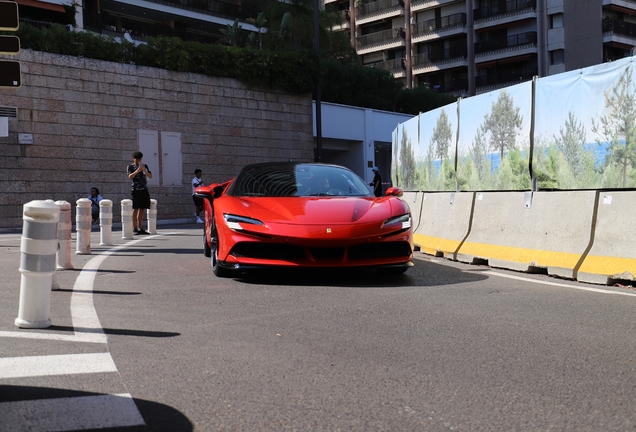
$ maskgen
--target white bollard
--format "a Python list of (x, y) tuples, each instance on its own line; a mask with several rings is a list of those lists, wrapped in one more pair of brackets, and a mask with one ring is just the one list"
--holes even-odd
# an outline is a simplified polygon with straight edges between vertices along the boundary
[(21, 244), (21, 258), (20, 265), (21, 279), (19, 309), (18, 316), (15, 320), (15, 326), (22, 328), (45, 328), (51, 326), (50, 313), (50, 301), (52, 282), (52, 277), (56, 267), (56, 255), (58, 243), (58, 235), (57, 231), (60, 214), (60, 208), (52, 201), (36, 201), (27, 202), (23, 207), (23, 226)]
[(106, 199), (102, 199), (99, 204), (100, 208), (100, 245), (108, 246), (113, 245), (111, 240), (112, 226), (112, 219), (113, 215), (112, 208), (113, 205), (111, 200)]
[(151, 198), (150, 203), (150, 207), (148, 211), (148, 216), (147, 214), (148, 222), (147, 220), (148, 230), (149, 234), (155, 234), (157, 233), (156, 229), (157, 211), (157, 200)]
[(60, 216), (58, 224), (58, 240), (59, 244), (56, 256), (57, 260), (57, 270), (73, 269), (71, 247), (71, 233), (72, 229), (71, 210), (71, 204), (66, 201), (56, 201), (55, 203), (60, 209)]
[(129, 240), (133, 238), (133, 230), (132, 215), (133, 211), (132, 206), (132, 199), (125, 199), (121, 201), (121, 210), (122, 232), (122, 239)]
[(92, 222), (91, 201), (86, 198), (81, 198), (76, 201), (77, 206), (76, 209), (76, 230), (77, 234), (76, 243), (76, 255), (84, 255), (91, 254), (90, 245), (90, 236), (92, 228)]

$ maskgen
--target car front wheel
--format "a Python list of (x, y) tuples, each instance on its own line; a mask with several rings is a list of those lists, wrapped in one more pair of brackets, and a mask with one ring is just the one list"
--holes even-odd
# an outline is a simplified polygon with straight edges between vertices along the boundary
[(211, 251), (211, 266), (214, 274), (218, 277), (230, 277), (232, 274), (232, 270), (227, 269), (219, 265), (218, 255), (219, 245), (219, 238), (213, 223), (212, 229), (212, 233), (211, 244), (212, 242)]

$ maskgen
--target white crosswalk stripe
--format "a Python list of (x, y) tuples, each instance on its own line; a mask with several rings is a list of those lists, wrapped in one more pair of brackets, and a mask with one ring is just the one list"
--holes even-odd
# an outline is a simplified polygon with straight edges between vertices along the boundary
[[(146, 425), (131, 395), (127, 393), (121, 394), (98, 394), (87, 396), (29, 400), (9, 401), (0, 403), (0, 432), (43, 431), (64, 431)], [(115, 247), (96, 256), (85, 265), (76, 280), (71, 298), (71, 313), (74, 331), (73, 335), (39, 332), (0, 331), (0, 337), (32, 339), (46, 339), (56, 341), (97, 343), (106, 345), (107, 337), (102, 328), (93, 303), (92, 292), (96, 272), (103, 261), (118, 250), (138, 243), (141, 239)], [(51, 355), (0, 358), (0, 379), (7, 380), (40, 377), (100, 373), (118, 373), (117, 368), (109, 352), (94, 353)]]
[(0, 379), (32, 377), (43, 376), (95, 373), (112, 372), (118, 372), (110, 353), (93, 353), (88, 354), (53, 355), (24, 357), (0, 358)]
[(115, 395), (103, 395), (10, 402), (0, 403), (0, 432), (55, 431), (66, 431), (142, 425), (145, 424), (130, 394), (117, 394)]

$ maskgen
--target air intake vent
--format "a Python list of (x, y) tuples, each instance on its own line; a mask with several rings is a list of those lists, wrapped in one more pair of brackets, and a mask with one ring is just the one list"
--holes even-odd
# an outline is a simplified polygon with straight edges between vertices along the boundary
[(18, 118), (17, 117), (17, 107), (10, 107), (0, 106), (0, 117)]

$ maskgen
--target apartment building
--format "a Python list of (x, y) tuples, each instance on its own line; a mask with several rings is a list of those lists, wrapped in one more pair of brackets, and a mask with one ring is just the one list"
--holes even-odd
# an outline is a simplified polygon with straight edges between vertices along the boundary
[(187, 40), (195, 40), (203, 42), (214, 42), (224, 37), (220, 31), (238, 19), (242, 29), (249, 31), (258, 31), (248, 20), (257, 17), (258, 13), (265, 10), (269, 0), (16, 0), (19, 6), (19, 13), (21, 21), (43, 26), (49, 23), (74, 24), (79, 28), (106, 35), (117, 37), (124, 37), (129, 40), (142, 41), (149, 36), (175, 36)]
[(614, 60), (631, 55), (636, 44), (636, 0), (368, 0), (325, 0), (326, 7), (335, 9), (342, 14), (343, 23), (338, 30), (349, 32), (351, 41), (365, 65), (386, 69), (409, 87), (424, 85), (441, 92), (469, 96), (529, 80), (536, 76), (546, 76)]

